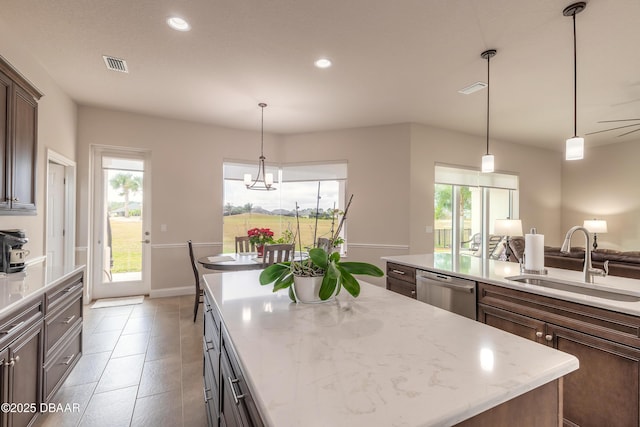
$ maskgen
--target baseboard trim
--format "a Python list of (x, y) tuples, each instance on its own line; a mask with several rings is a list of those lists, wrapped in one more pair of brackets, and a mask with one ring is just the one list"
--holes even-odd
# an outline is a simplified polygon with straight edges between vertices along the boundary
[(152, 298), (171, 297), (187, 295), (195, 295), (195, 285), (190, 285), (192, 286), (177, 287), (162, 289), (151, 290), (149, 295), (151, 299)]

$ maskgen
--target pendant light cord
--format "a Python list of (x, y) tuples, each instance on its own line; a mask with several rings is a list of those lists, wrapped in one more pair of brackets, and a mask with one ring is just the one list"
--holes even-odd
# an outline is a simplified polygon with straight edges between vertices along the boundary
[(486, 137), (486, 154), (489, 155), (489, 132), (490, 114), (489, 110), (490, 106), (490, 61), (491, 55), (487, 55), (487, 101), (486, 130), (487, 128)]
[(573, 16), (573, 27), (574, 61), (574, 137), (578, 136), (577, 135), (577, 54), (576, 31), (576, 14), (574, 11)]
[(262, 103), (258, 105), (261, 107), (261, 155), (260, 159), (264, 159), (263, 149), (264, 143), (264, 109), (266, 106), (266, 104)]

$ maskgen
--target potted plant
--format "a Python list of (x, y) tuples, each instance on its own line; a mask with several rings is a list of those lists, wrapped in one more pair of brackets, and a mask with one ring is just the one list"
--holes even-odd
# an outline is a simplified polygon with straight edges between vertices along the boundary
[[(340, 292), (343, 286), (352, 296), (357, 297), (360, 292), (360, 285), (354, 275), (368, 275), (378, 277), (383, 276), (383, 271), (375, 265), (361, 262), (342, 262), (339, 251), (328, 253), (323, 248), (315, 247), (309, 250), (309, 257), (301, 260), (274, 264), (266, 268), (260, 275), (261, 286), (273, 283), (273, 292), (289, 288), (289, 296), (292, 301), (299, 301), (308, 303), (321, 302), (329, 300)], [(352, 195), (337, 228), (334, 228), (335, 222), (335, 214), (332, 221), (330, 247), (334, 247), (334, 242), (338, 239), (349, 208), (354, 195)], [(302, 242), (298, 244), (302, 249)]]
[(258, 252), (258, 256), (262, 256), (264, 249), (264, 244), (271, 243), (275, 240), (273, 239), (274, 233), (268, 228), (253, 228), (247, 231), (250, 242), (255, 246)]

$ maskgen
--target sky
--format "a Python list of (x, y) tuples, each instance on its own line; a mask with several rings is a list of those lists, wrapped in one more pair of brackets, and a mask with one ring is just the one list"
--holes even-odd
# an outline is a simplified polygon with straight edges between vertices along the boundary
[[(235, 206), (242, 206), (250, 202), (255, 207), (260, 207), (270, 211), (278, 209), (294, 210), (296, 201), (301, 209), (316, 208), (316, 203), (318, 186), (318, 182), (277, 183), (273, 186), (278, 188), (274, 191), (262, 191), (248, 190), (242, 181), (224, 180), (224, 190), (225, 198), (224, 205), (230, 203)], [(334, 208), (334, 201), (337, 203), (339, 195), (339, 185), (337, 181), (325, 181), (321, 183), (320, 192), (320, 208), (325, 210)]]

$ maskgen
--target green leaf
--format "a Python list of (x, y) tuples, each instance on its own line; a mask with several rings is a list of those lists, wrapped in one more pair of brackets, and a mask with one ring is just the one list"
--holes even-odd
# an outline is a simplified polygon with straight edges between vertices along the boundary
[(264, 269), (259, 276), (259, 280), (261, 285), (266, 285), (271, 283), (278, 279), (284, 272), (289, 270), (289, 263), (276, 263), (278, 264), (273, 264)]
[(340, 256), (339, 252), (332, 252), (329, 256), (329, 261), (338, 262), (340, 261)]
[(352, 275), (343, 269), (339, 265), (338, 267), (341, 272), (341, 282), (344, 287), (352, 296), (357, 297), (360, 292), (360, 285), (356, 278)]
[(336, 288), (338, 280), (334, 277), (330, 277), (329, 275), (325, 275), (322, 282), (320, 289), (319, 294), (321, 300), (326, 300), (332, 296)]
[(292, 286), (289, 287), (289, 293), (288, 291), (289, 297), (293, 302), (297, 302), (297, 301), (295, 297), (294, 291)]
[(382, 270), (376, 266), (368, 263), (358, 262), (343, 262), (339, 264), (343, 271), (353, 274), (369, 275), (371, 276), (380, 277), (384, 275)]
[(290, 287), (293, 282), (293, 276), (288, 270), (286, 273), (281, 276), (275, 281), (273, 289), (273, 292)]
[(328, 256), (326, 252), (321, 248), (314, 248), (309, 251), (309, 256), (313, 263), (319, 267), (323, 269), (327, 269), (328, 260)]

